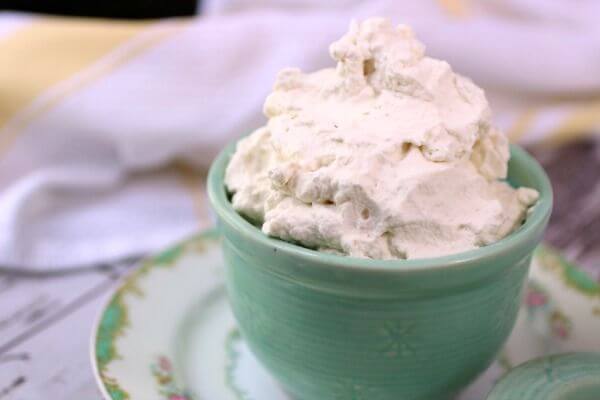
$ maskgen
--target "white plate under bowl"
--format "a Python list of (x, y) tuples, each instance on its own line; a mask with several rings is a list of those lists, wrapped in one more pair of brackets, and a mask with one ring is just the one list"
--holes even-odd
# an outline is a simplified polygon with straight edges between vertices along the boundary
[[(238, 332), (225, 295), (223, 279), (223, 262), (220, 250), (220, 239), (217, 231), (207, 231), (165, 251), (156, 257), (146, 261), (122, 283), (100, 314), (92, 339), (92, 362), (100, 388), (107, 400), (291, 400), (254, 358)], [(459, 396), (459, 400), (481, 400), (503, 374), (518, 364), (541, 355), (567, 351), (600, 350), (600, 285), (549, 249), (539, 247), (534, 258), (531, 275), (517, 324), (503, 351), (493, 365)]]

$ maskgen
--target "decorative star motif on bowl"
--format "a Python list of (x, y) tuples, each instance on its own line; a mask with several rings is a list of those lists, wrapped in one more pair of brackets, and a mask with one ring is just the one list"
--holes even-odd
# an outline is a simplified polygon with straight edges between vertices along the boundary
[(383, 342), (382, 351), (385, 357), (390, 358), (405, 357), (414, 355), (416, 350), (414, 343), (415, 338), (413, 334), (415, 329), (415, 323), (411, 321), (386, 321), (380, 329), (380, 333)]

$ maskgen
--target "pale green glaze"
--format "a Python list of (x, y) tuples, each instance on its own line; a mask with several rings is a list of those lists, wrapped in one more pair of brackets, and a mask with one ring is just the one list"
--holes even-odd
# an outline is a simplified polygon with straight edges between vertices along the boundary
[(525, 363), (507, 374), (494, 388), (488, 396), (486, 400), (600, 400), (600, 353), (572, 353), (562, 355), (545, 357)]
[(303, 400), (373, 400), (424, 399), (441, 400), (449, 398), (489, 365), (512, 329), (519, 305), (520, 293), (534, 248), (539, 242), (550, 215), (552, 200), (550, 184), (541, 167), (521, 149), (513, 146), (509, 173), (511, 184), (536, 188), (542, 196), (524, 226), (508, 237), (487, 247), (455, 255), (430, 259), (387, 261), (352, 258), (321, 253), (268, 237), (236, 213), (228, 200), (223, 182), (225, 168), (234, 148), (233, 144), (226, 148), (214, 163), (209, 174), (208, 193), (224, 236), (223, 247), (227, 269), (226, 278), (230, 301), (242, 333), (256, 356), (294, 397)]

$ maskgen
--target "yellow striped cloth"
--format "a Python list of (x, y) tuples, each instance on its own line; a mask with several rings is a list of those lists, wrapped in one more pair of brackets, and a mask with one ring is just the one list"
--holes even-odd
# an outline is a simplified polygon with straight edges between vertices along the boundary
[(540, 1), (508, 2), (501, 6), (472, 1), (426, 1), (400, 7), (393, 1), (363, 2), (348, 0), (341, 6), (308, 0), (269, 1), (207, 0), (206, 15), (198, 18), (135, 22), (53, 17), (0, 12), (0, 231), (0, 266), (53, 268), (77, 266), (150, 251), (210, 224), (202, 184), (203, 172), (216, 152), (227, 142), (262, 124), (261, 106), (278, 70), (291, 64), (309, 70), (328, 65), (327, 45), (345, 31), (351, 18), (383, 15), (414, 26), (431, 54), (445, 59), (486, 89), (495, 113), (495, 122), (515, 141), (556, 145), (600, 131), (600, 31), (589, 15), (599, 8), (591, 3), (571, 15), (555, 5), (539, 9), (532, 6)]

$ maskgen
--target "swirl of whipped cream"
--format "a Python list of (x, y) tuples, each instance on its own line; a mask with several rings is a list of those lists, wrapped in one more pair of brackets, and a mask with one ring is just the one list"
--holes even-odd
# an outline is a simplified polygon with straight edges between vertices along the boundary
[(274, 88), (263, 106), (268, 123), (240, 141), (226, 171), (225, 184), (232, 193), (233, 207), (241, 214), (259, 224), (268, 235), (320, 250), (359, 257), (390, 259), (433, 257), (464, 251), (489, 244), (506, 236), (523, 222), (529, 207), (539, 198), (536, 190), (525, 188), (514, 189), (505, 183), (510, 149), (505, 136), (490, 124), (491, 113), (484, 92), (470, 80), (455, 73), (447, 62), (425, 56), (425, 49), (408, 26), (394, 27), (387, 19), (373, 18), (360, 23), (352, 23), (349, 32), (330, 46), (330, 53), (338, 66), (310, 73), (290, 68), (279, 72)]

